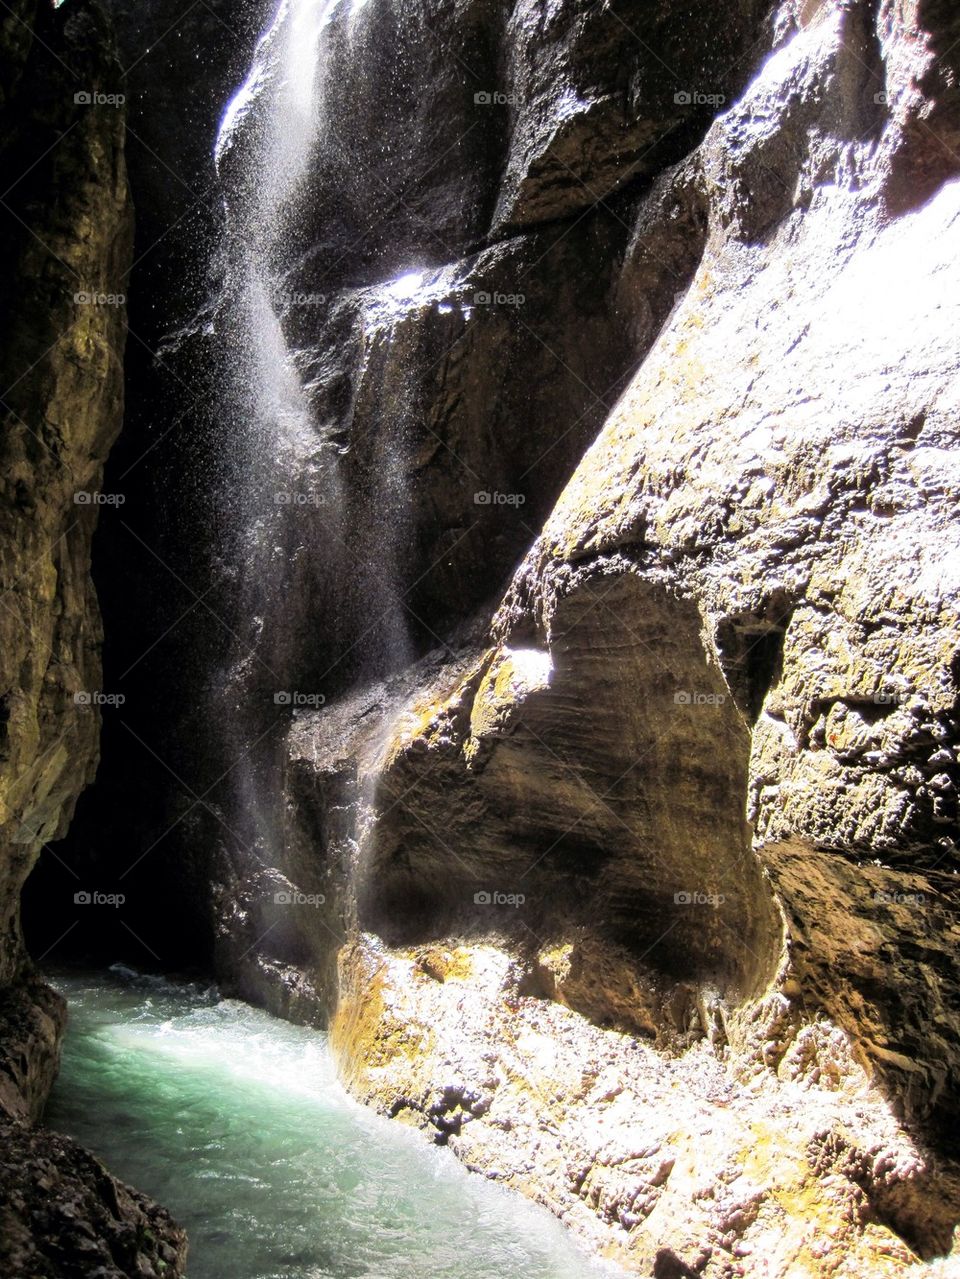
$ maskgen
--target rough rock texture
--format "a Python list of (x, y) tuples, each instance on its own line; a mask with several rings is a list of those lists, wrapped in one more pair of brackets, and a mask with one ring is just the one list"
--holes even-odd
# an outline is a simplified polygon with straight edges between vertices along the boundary
[(122, 421), (123, 306), (88, 301), (94, 295), (112, 297), (131, 250), (132, 221), (123, 158), (123, 117), (116, 105), (76, 102), (75, 95), (116, 94), (117, 69), (102, 12), (96, 4), (72, 2), (56, 10), (38, 0), (4, 17), (4, 76), (0, 123), (5, 190), (0, 208), (0, 247), (7, 284), (0, 319), (0, 392), (3, 414), (0, 476), (0, 562), (3, 576), (0, 614), (0, 987), (14, 979), (22, 962), (18, 913), (20, 890), (43, 844), (64, 833), (78, 795), (95, 771), (98, 754), (101, 632), (97, 603), (89, 576), (90, 545), (98, 513), (103, 462)]
[(66, 1005), (61, 996), (38, 978), (30, 977), (0, 992), (0, 1110), (6, 1118), (28, 1123), (36, 1122), (40, 1117), (59, 1068), (61, 1040), (66, 1020)]
[[(505, 441), (521, 440), (519, 467), (496, 476), (518, 488), (547, 421), (521, 343), (486, 349), (489, 326), (472, 334), (466, 376), (448, 363), (422, 391), (407, 327), (439, 324), (465, 304), (447, 269), (369, 287), (366, 274), (410, 268), (411, 220), (397, 213), (398, 231), (344, 268), (371, 289), (360, 396), (301, 315), (286, 325), (316, 429), (285, 453), (296, 488), (331, 439), (359, 466), (400, 418), (435, 441), (406, 475), (409, 506), (353, 504), (346, 527), (361, 529), (356, 575), (347, 579), (363, 599), (369, 561), (395, 566), (399, 595), (443, 645), (398, 674), (344, 689), (331, 663), (350, 635), (327, 596), (326, 630), (300, 655), (303, 684), (329, 695), (324, 708), (295, 712), (287, 743), (282, 834), (223, 896), (222, 950), (241, 990), (306, 1018), (334, 1009), (334, 1038), (356, 1094), (433, 1132), (471, 1164), (545, 1201), (601, 1247), (656, 1275), (902, 1274), (954, 1270), (960, 1063), (956, 811), (960, 619), (956, 616), (960, 21), (946, 5), (784, 3), (767, 29), (757, 23), (745, 90), (715, 106), (704, 140), (670, 132), (678, 147), (655, 178), (606, 200), (648, 123), (636, 101), (625, 110), (637, 133), (605, 135), (608, 108), (585, 110), (568, 153), (571, 92), (542, 93), (524, 69), (539, 39), (561, 53), (580, 28), (551, 10), (536, 33), (518, 12), (511, 75), (531, 86), (512, 104), (494, 227), (517, 227), (589, 207), (578, 217), (521, 233), (482, 252), (511, 252), (533, 278), (546, 248), (610, 217), (614, 237), (597, 246), (590, 314), (597, 326), (582, 338), (564, 302), (537, 313), (561, 385), (615, 348), (616, 403), (548, 398), (553, 420), (544, 448), (562, 439), (573, 452), (600, 417), (605, 423), (547, 517), (489, 625), (484, 598), (524, 529), (552, 501), (565, 454), (519, 521), (494, 509), (453, 549), (429, 540), (447, 490), (429, 467), (471, 447), (471, 471), (504, 457)], [(457, 434), (476, 408), (459, 379), (486, 376), (488, 359), (509, 406), (515, 367), (532, 413), (511, 416), (502, 435)], [(316, 571), (318, 514), (287, 516), (289, 541), (270, 539), (276, 567), (304, 549), (301, 585)], [(408, 509), (424, 533), (376, 560), (377, 519)], [(567, 154), (588, 155), (595, 195), (565, 195), (559, 178)], [(427, 602), (437, 580), (461, 582), (455, 618)], [(358, 315), (338, 291), (332, 314)]]
[(174, 1279), (184, 1273), (186, 1237), (167, 1212), (136, 1191), (115, 1180), (94, 1157), (67, 1137), (0, 1121), (0, 1140), (5, 1154), (0, 1166), (0, 1268), (13, 1279)]
[[(266, 892), (300, 857), (300, 835), (277, 804), (284, 720), (274, 700), (285, 689), (328, 701), (460, 635), (465, 621), (495, 599), (613, 404), (635, 359), (650, 344), (697, 261), (706, 222), (692, 200), (671, 201), (662, 257), (651, 265), (631, 243), (640, 182), (702, 137), (712, 112), (746, 82), (752, 45), (769, 38), (766, 4), (743, 4), (723, 22), (643, 1), (577, 15), (560, 4), (540, 17), (520, 6), (509, 20), (477, 3), (428, 14), (418, 5), (329, 6), (314, 33), (307, 8), (281, 6), (220, 133), (217, 165), (228, 201), (227, 281), (213, 325), (235, 369), (224, 412), (223, 450), (232, 460), (223, 498), (241, 529), (232, 581), (217, 605), (238, 622), (232, 669), (214, 708), (225, 752), (215, 802), (229, 815), (214, 837), (226, 850), (215, 875), (222, 976), (257, 986), (260, 962), (303, 969), (316, 945), (288, 953)], [(623, 306), (621, 281), (627, 256), (643, 297)], [(652, 23), (671, 65), (634, 33)], [(732, 812), (741, 849), (747, 846), (742, 814)], [(299, 851), (278, 848), (281, 827)]]
[(187, 1250), (186, 1235), (163, 1208), (111, 1176), (93, 1156), (67, 1138), (36, 1126), (57, 1073), (66, 1014), (65, 1000), (37, 977), (30, 975), (0, 993), (0, 1270), (6, 1279), (128, 1279), (174, 1279), (183, 1274)]
[(241, 78), (270, 0), (211, 0), (192, 5), (174, 0), (106, 0), (117, 42), (118, 86), (126, 96), (125, 158), (136, 217), (135, 244), (117, 286), (128, 295), (128, 335), (124, 360), (124, 426), (106, 464), (104, 488), (125, 498), (122, 506), (103, 508), (91, 564), (104, 622), (103, 684), (125, 702), (104, 714), (98, 779), (81, 797), (66, 837), (42, 858), (24, 897), (25, 930), (37, 954), (54, 944), (78, 918), (72, 906), (73, 870), (85, 886), (125, 894), (124, 908), (82, 918), (51, 956), (72, 951), (95, 963), (155, 964), (158, 954), (170, 967), (209, 964), (208, 867), (197, 851), (214, 845), (218, 826), (184, 787), (157, 785), (158, 754), (201, 794), (218, 773), (209, 731), (198, 731), (197, 712), (205, 683), (219, 662), (216, 639), (227, 635), (210, 611), (209, 581), (202, 550), (220, 535), (209, 490), (217, 459), (207, 412), (209, 387), (216, 374), (209, 342), (181, 343), (174, 336), (206, 300), (223, 203), (214, 187), (213, 146), (217, 123), (234, 84)]
[[(232, 607), (240, 619), (235, 682), (226, 699), (270, 710), (274, 691), (291, 687), (331, 695), (427, 650), (501, 589), (611, 406), (633, 359), (633, 342), (612, 294), (630, 227), (623, 206), (655, 153), (675, 159), (707, 128), (709, 108), (675, 101), (689, 83), (712, 85), (711, 96), (731, 95), (746, 77), (743, 56), (764, 28), (765, 3), (737, 5), (736, 18), (691, 20), (691, 10), (637, 0), (580, 13), (559, 4), (542, 16), (521, 5), (506, 24), (498, 7), (475, 1), (426, 11), (421, 3), (282, 7), (258, 49), (245, 85), (226, 115), (216, 154), (228, 212), (226, 281), (215, 324), (235, 375), (226, 379), (223, 449), (234, 460), (224, 499), (244, 514)], [(669, 71), (632, 33), (650, 22), (674, 60)], [(649, 300), (651, 324), (664, 317), (670, 302), (666, 288)], [(271, 716), (251, 710), (249, 728), (265, 732)]]
[(0, 1270), (6, 1279), (90, 1279), (176, 1279), (184, 1273), (187, 1248), (186, 1235), (164, 1208), (112, 1177), (96, 1158), (69, 1139), (37, 1126), (59, 1066), (61, 1040), (66, 1020), (65, 1000), (35, 975), (26, 972), (20, 981), (0, 991)]
[(80, 792), (96, 770), (100, 724), (100, 617), (89, 573), (91, 540), (101, 504), (103, 463), (121, 424), (125, 319), (118, 286), (132, 249), (132, 218), (124, 162), (123, 111), (110, 97), (122, 93), (109, 29), (98, 4), (69, 0), (56, 10), (45, 0), (21, 0), (0, 18), (0, 153), (5, 189), (0, 199), (0, 247), (5, 279), (0, 324), (0, 569), (0, 1113), (0, 1271), (13, 1279), (182, 1275), (186, 1248), (184, 1234), (158, 1206), (113, 1179), (94, 1158), (68, 1140), (32, 1126), (39, 1117), (56, 1074), (66, 1010), (62, 999), (34, 975), (23, 951), (19, 921), (20, 890), (43, 845), (64, 833)]
[[(960, 1198), (960, 1182), (907, 1138), (849, 1056), (849, 1040), (826, 1020), (806, 1025), (774, 1072), (759, 1062), (720, 1060), (706, 1040), (678, 1055), (665, 1056), (646, 1041), (599, 1028), (552, 1001), (523, 996), (524, 973), (498, 946), (438, 946), (384, 953), (366, 946), (346, 947), (341, 956), (341, 1005), (331, 1029), (346, 1080), (356, 1094), (393, 1118), (419, 1127), (454, 1151), (468, 1166), (543, 1203), (604, 1254), (647, 1276), (890, 1276), (914, 1275), (917, 1257), (935, 1258), (949, 1251)], [(955, 1260), (940, 1260), (925, 1269), (930, 1276), (956, 1274)]]
[(659, 1278), (955, 1272), (960, 975), (956, 953), (957, 619), (957, 267), (960, 236), (960, 19), (946, 0), (789, 0), (724, 9), (649, 3), (425, 6), (372, 0), (367, 5), (281, 5), (221, 135), (217, 166), (228, 210), (221, 289), (179, 350), (210, 341), (233, 376), (219, 386), (225, 485), (211, 522), (233, 530), (209, 610), (231, 636), (220, 685), (187, 709), (221, 738), (212, 786), (191, 776), (179, 819), (199, 847), (216, 849), (215, 918), (220, 969), (237, 991), (299, 1019), (331, 1017), (345, 1076), (359, 1097), (423, 1127), (472, 1165), (542, 1200), (602, 1249)]

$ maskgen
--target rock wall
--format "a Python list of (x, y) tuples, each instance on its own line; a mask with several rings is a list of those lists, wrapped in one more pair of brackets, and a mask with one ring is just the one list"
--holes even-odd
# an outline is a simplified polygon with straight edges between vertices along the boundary
[[(406, 208), (345, 259), (352, 290), (337, 285), (338, 229), (323, 198), (333, 175), (351, 194), (335, 215), (350, 220), (369, 194), (363, 139), (323, 139), (312, 178), (317, 212), (287, 264), (294, 287), (333, 283), (341, 354), (301, 316), (285, 319), (317, 423), (333, 422), (353, 468), (402, 420), (408, 442), (407, 491), (422, 532), (402, 542), (399, 592), (419, 622), (418, 661), (375, 681), (333, 669), (345, 645), (329, 600), (293, 687), (323, 689), (326, 706), (296, 712), (288, 732), (281, 843), (222, 898), (221, 955), (239, 990), (296, 1017), (329, 1015), (346, 1079), (359, 1096), (448, 1144), (469, 1164), (542, 1200), (589, 1239), (644, 1273), (730, 1275), (947, 1273), (957, 1218), (956, 740), (958, 679), (955, 286), (958, 234), (958, 20), (944, 6), (784, 3), (770, 18), (742, 12), (733, 85), (702, 55), (661, 84), (638, 48), (667, 50), (670, 37), (643, 5), (603, 34), (561, 6), (539, 18), (518, 8), (499, 62), (504, 136), (468, 172), (498, 172), (484, 230), (464, 221), (449, 189), (463, 180), (460, 154), (418, 193), (417, 214), (456, 247), (480, 235), (493, 243), (452, 267)], [(489, 319), (470, 298), (496, 260), (498, 290), (523, 277), (535, 306)], [(380, 510), (349, 480), (357, 587), (374, 558), (366, 540)], [(409, 166), (423, 103), (443, 101), (444, 84), (412, 97), (400, 158)], [(527, 535), (532, 543), (497, 608), (484, 600)], [(474, 489), (531, 497), (471, 520)], [(596, 70), (631, 65), (642, 89), (620, 96)], [(688, 93), (715, 117), (676, 125), (671, 107)], [(290, 488), (309, 488), (312, 473), (294, 459)], [(561, 493), (557, 481), (601, 425)], [(383, 295), (416, 267), (409, 294)], [(336, 48), (367, 48), (357, 27)], [(448, 325), (426, 350), (414, 336)], [(468, 310), (466, 361), (456, 346)], [(361, 27), (386, 20), (370, 5)]]
[(119, 72), (101, 10), (95, 5), (71, 4), (54, 11), (45, 3), (21, 3), (3, 19), (4, 75), (2, 109), (3, 169), (10, 181), (0, 208), (0, 246), (8, 283), (0, 323), (0, 375), (3, 419), (0, 524), (3, 588), (0, 629), (0, 986), (15, 979), (23, 962), (18, 915), (20, 890), (43, 845), (64, 833), (79, 792), (93, 777), (98, 757), (101, 631), (98, 608), (89, 575), (91, 541), (100, 506), (102, 465), (121, 424), (124, 315), (115, 298), (131, 251), (132, 219), (123, 160), (123, 115), (115, 104), (85, 99), (120, 94)]
[[(270, 203), (262, 165), (286, 83), (282, 50), (297, 5), (282, 5), (259, 47), (218, 155), (227, 214), (215, 296), (163, 357), (219, 372), (175, 393), (177, 422), (191, 421), (194, 389), (226, 460), (213, 481), (187, 484), (205, 503), (137, 526), (167, 564), (210, 567), (214, 592), (161, 667), (160, 754), (191, 785), (170, 804), (154, 759), (143, 848), (179, 828), (183, 854), (143, 869), (169, 906), (209, 909), (220, 973), (235, 991), (297, 1019), (329, 1021), (345, 1079), (358, 1096), (448, 1146), (472, 1167), (545, 1203), (598, 1249), (654, 1276), (945, 1275), (956, 1267), (958, 990), (956, 894), (957, 592), (956, 360), (960, 24), (949, 5), (928, 0), (747, 0), (723, 12), (629, 0), (595, 8), (468, 3), (444, 9), (377, 1), (325, 8), (309, 82), (312, 126), (293, 200)], [(46, 537), (61, 549), (20, 602), (50, 651), (6, 719), (29, 783), (11, 788), (12, 828), (46, 839), (56, 831), (93, 759), (96, 720), (63, 716), (64, 692), (96, 681), (84, 542), (67, 561), (69, 492), (44, 475)], [(98, 309), (87, 393), (71, 402), (84, 362), (30, 349), (19, 419), (62, 394), (73, 408), (44, 408), (40, 443), (67, 450), (71, 424), (86, 420), (89, 484), (106, 447), (119, 319)], [(205, 175), (225, 62), (193, 88), (197, 133), (178, 134), (186, 109), (154, 80), (184, 84), (184, 43), (141, 76), (143, 137), (187, 181), (169, 211), (190, 224), (193, 175)], [(250, 259), (266, 263), (274, 289), (252, 329), (240, 277)], [(8, 977), (20, 966), (13, 901), (32, 854), (7, 859)], [(281, 370), (282, 434), (272, 434), (254, 371)], [(116, 591), (131, 658), (165, 630), (134, 616)], [(159, 233), (165, 197), (148, 164), (139, 179)], [(184, 318), (183, 300), (164, 293), (154, 336)], [(133, 448), (138, 455), (157, 423), (147, 390)], [(43, 13), (52, 39), (86, 8)], [(9, 436), (34, 468), (46, 464), (19, 426)], [(109, 272), (107, 246), (91, 233), (81, 244)], [(130, 50), (137, 53), (137, 18), (118, 5)], [(41, 251), (9, 222), (24, 263)], [(37, 500), (28, 468), (11, 502)], [(210, 679), (180, 678), (199, 652)], [(52, 154), (86, 137), (86, 114)], [(54, 277), (25, 266), (25, 289)], [(112, 238), (124, 242), (117, 185)], [(208, 248), (190, 259), (208, 282)], [(17, 59), (30, 52), (8, 20)]]
[(0, 681), (0, 1267), (6, 1276), (181, 1275), (185, 1261), (186, 1237), (165, 1211), (112, 1178), (95, 1159), (73, 1143), (36, 1126), (57, 1071), (66, 1011), (62, 998), (35, 976), (20, 939), (20, 891), (42, 848), (67, 829), (78, 795), (94, 776), (99, 750), (102, 636), (98, 606), (90, 575), (91, 542), (102, 501), (104, 459), (121, 426), (125, 313), (119, 296), (132, 252), (132, 211), (126, 180), (121, 78), (109, 27), (98, 4), (71, 0), (57, 9), (42, 0), (20, 0), (0, 18), (0, 151), (5, 189), (0, 200), (0, 246), (6, 282), (0, 318), (0, 410), (2, 417), (0, 484)]

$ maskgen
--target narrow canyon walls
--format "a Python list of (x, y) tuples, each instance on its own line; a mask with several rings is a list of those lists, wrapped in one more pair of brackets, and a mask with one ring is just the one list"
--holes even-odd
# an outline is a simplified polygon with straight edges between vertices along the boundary
[[(307, 458), (340, 448), (337, 533), (354, 611), (342, 633), (336, 596), (309, 614), (322, 622), (297, 664), (303, 696), (289, 729), (282, 844), (246, 867), (222, 917), (225, 963), (242, 990), (296, 1017), (329, 1013), (346, 1078), (363, 1098), (426, 1129), (472, 1164), (538, 1197), (604, 1247), (657, 1274), (754, 1274), (747, 1259), (782, 1239), (769, 1273), (828, 1263), (842, 1273), (897, 1273), (949, 1251), (959, 1203), (951, 1149), (958, 1102), (949, 1064), (958, 1058), (956, 931), (957, 545), (955, 287), (957, 200), (955, 19), (924, 6), (821, 4), (743, 16), (743, 81), (722, 81), (716, 65), (674, 66), (674, 105), (706, 99), (715, 118), (701, 138), (664, 107), (658, 134), (631, 98), (631, 128), (607, 125), (623, 104), (591, 79), (590, 23), (514, 13), (499, 99), (507, 131), (485, 247), (454, 270), (399, 201), (398, 237), (359, 238), (342, 262), (325, 238), (350, 204), (323, 202), (331, 178), (364, 191), (367, 167), (325, 114), (356, 70), (325, 79), (301, 219), (278, 266), (291, 289), (331, 288), (341, 347), (304, 345), (318, 329), (289, 310), (282, 323), (316, 431), (287, 456), (307, 493)], [(405, 524), (388, 562), (366, 540), (395, 510), (374, 483), (384, 438), (397, 439)], [(384, 662), (341, 665), (342, 652), (382, 615), (409, 608), (411, 643)], [(419, 191), (447, 248), (470, 241), (439, 176)], [(382, 16), (372, 7), (361, 17), (329, 10), (332, 68)], [(483, 599), (525, 535), (532, 543), (498, 607)], [(287, 515), (289, 529), (330, 531), (321, 510)], [(818, 1244), (807, 1213), (815, 1200), (834, 1244)], [(557, 482), (599, 422), (603, 426), (561, 491)], [(509, 345), (484, 310), (502, 295)], [(581, 89), (543, 88), (558, 68)], [(442, 324), (447, 345), (410, 340)], [(476, 382), (488, 365), (501, 385), (495, 395)], [(258, 121), (255, 93), (235, 145)], [(751, 1185), (735, 1209), (722, 1186)], [(721, 1103), (713, 1061), (734, 1090)], [(469, 314), (463, 365), (457, 313)], [(367, 573), (389, 577), (379, 602)], [(543, 352), (555, 371), (543, 400)], [(629, 154), (638, 180), (618, 182)], [(456, 187), (459, 158), (441, 176)]]
[[(448, 1146), (471, 1167), (546, 1204), (597, 1249), (654, 1276), (948, 1275), (960, 1201), (955, 1142), (960, 1034), (956, 865), (958, 695), (957, 246), (960, 241), (960, 23), (951, 5), (923, 0), (744, 0), (722, 12), (633, 0), (591, 6), (283, 0), (255, 46), (224, 4), (197, 23), (221, 22), (227, 59), (148, 111), (156, 82), (186, 82), (184, 53), (140, 69), (144, 138), (189, 190), (168, 198), (152, 164), (133, 174), (147, 221), (190, 258), (189, 305), (159, 267), (140, 267), (154, 328), (138, 373), (130, 462), (170, 425), (177, 444), (149, 474), (177, 477), (169, 502), (156, 486), (135, 529), (153, 557), (150, 617), (130, 613), (116, 563), (103, 569), (130, 661), (162, 633), (163, 645), (137, 675), (158, 731), (136, 768), (117, 737), (113, 821), (142, 848), (142, 910), (189, 921), (228, 989), (297, 1019), (329, 1024), (344, 1078), (357, 1096)], [(3, 544), (26, 579), (11, 632), (5, 978), (19, 969), (15, 898), (38, 844), (60, 832), (95, 756), (96, 724), (68, 699), (96, 681), (97, 624), (86, 575), (92, 511), (74, 525), (61, 459), (93, 487), (119, 413), (119, 312), (59, 303), (75, 353), (43, 316), (10, 379), (11, 502), (26, 514)], [(49, 214), (52, 246), (73, 271), (110, 274), (129, 251), (117, 116), (83, 114), (53, 154), (83, 161), (69, 198), (101, 203)], [(8, 231), (27, 295), (64, 282), (13, 216)], [(130, 860), (92, 818), (78, 844), (106, 871)], [(81, 4), (44, 17), (54, 41), (99, 20)], [(46, 160), (8, 195), (42, 202)], [(117, 5), (125, 43), (137, 55), (137, 16)], [(197, 242), (175, 227), (203, 200)], [(13, 27), (14, 63), (37, 57)], [(132, 814), (135, 776), (153, 799)]]
[(101, 633), (98, 609), (89, 576), (90, 545), (102, 498), (102, 465), (121, 424), (124, 317), (115, 292), (131, 253), (132, 217), (123, 159), (123, 115), (114, 100), (120, 73), (100, 8), (79, 4), (61, 12), (36, 2), (4, 17), (3, 168), (9, 183), (0, 209), (6, 284), (2, 315), (3, 459), (0, 543), (3, 557), (2, 656), (2, 807), (0, 811), (0, 985), (14, 980), (23, 962), (18, 920), (19, 892), (43, 844), (63, 834), (80, 790), (92, 779), (98, 755)]
[(102, 635), (98, 605), (90, 575), (91, 539), (104, 502), (103, 465), (122, 423), (125, 322), (123, 283), (132, 252), (132, 209), (125, 170), (123, 92), (110, 29), (101, 6), (79, 0), (57, 9), (39, 0), (20, 0), (0, 18), (0, 141), (4, 190), (0, 198), (0, 243), (5, 287), (0, 312), (0, 412), (2, 416), (0, 494), (0, 669), (0, 1205), (0, 1267), (6, 1275), (59, 1275), (110, 1266), (110, 1273), (182, 1274), (186, 1238), (164, 1210), (112, 1178), (95, 1159), (70, 1141), (36, 1126), (57, 1071), (65, 1014), (64, 1000), (35, 975), (20, 936), (20, 892), (42, 848), (65, 833), (79, 795), (95, 774), (99, 751)]

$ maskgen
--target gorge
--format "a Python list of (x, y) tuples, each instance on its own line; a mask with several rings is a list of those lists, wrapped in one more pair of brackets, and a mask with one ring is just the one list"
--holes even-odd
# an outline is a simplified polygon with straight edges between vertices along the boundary
[[(0, 247), (3, 251), (0, 794), (0, 1274), (16, 1276), (311, 1276), (602, 1274), (748, 1279), (960, 1275), (960, 927), (956, 876), (960, 652), (960, 11), (947, 0), (740, 0), (724, 9), (674, 0), (186, 0), (10, 0), (0, 5)], [(288, 1164), (301, 1088), (316, 1138)], [(304, 1246), (259, 1250), (273, 1210)], [(55, 1089), (67, 1008), (76, 1010)]]

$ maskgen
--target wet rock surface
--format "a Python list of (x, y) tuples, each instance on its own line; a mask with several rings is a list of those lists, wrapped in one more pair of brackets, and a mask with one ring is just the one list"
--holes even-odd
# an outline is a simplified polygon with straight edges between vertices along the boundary
[(0, 499), (0, 682), (0, 1271), (14, 1279), (182, 1275), (185, 1238), (163, 1210), (112, 1178), (94, 1158), (71, 1142), (35, 1126), (56, 1075), (65, 1017), (64, 1000), (34, 974), (24, 955), (19, 922), (20, 891), (42, 847), (65, 832), (81, 789), (92, 780), (98, 759), (102, 683), (100, 614), (89, 572), (92, 537), (105, 494), (102, 465), (121, 425), (125, 318), (122, 278), (132, 250), (132, 215), (124, 163), (124, 122), (112, 35), (100, 5), (77, 0), (61, 7), (26, 1), (5, 10), (0, 27), (0, 148), (5, 188), (0, 206), (0, 249), (5, 275), (0, 321), (0, 412), (2, 416)]
[(0, 1263), (5, 1274), (18, 1279), (85, 1279), (95, 1275), (104, 1279), (169, 1279), (184, 1274), (186, 1239), (167, 1212), (141, 1194), (113, 1178), (95, 1158), (70, 1139), (44, 1130), (0, 1121), (0, 1139), (5, 1153), (0, 1165)]
[(0, 1271), (11, 1279), (84, 1279), (94, 1275), (106, 1279), (175, 1279), (184, 1274), (187, 1247), (186, 1236), (167, 1211), (142, 1194), (112, 1177), (97, 1159), (73, 1141), (38, 1125), (59, 1067), (61, 1041), (66, 1022), (66, 1005), (63, 997), (30, 971), (19, 981), (0, 992)]
[[(286, 9), (261, 43), (218, 150), (218, 180), (227, 205), (224, 276), (209, 309), (170, 349), (235, 359), (236, 382), (219, 384), (227, 484), (210, 523), (240, 528), (237, 565), (215, 564), (216, 611), (238, 621), (230, 642), (207, 643), (221, 622), (187, 632), (218, 659), (210, 690), (169, 712), (169, 738), (190, 761), (215, 722), (223, 758), (179, 800), (177, 824), (203, 853), (174, 862), (166, 892), (210, 911), (220, 972), (238, 993), (303, 1021), (331, 1020), (345, 1078), (357, 1095), (447, 1145), (471, 1166), (541, 1200), (600, 1249), (654, 1276), (945, 1275), (956, 1267), (958, 1062), (956, 911), (958, 622), (957, 356), (960, 114), (957, 17), (945, 3), (795, 1), (708, 14), (678, 5), (520, 6), (509, 15), (476, 2), (435, 11), (373, 2), (327, 9), (308, 98), (319, 126), (294, 151), (298, 183), (261, 168), (283, 80)], [(159, 152), (204, 167), (194, 138), (163, 141)], [(44, 782), (42, 811), (59, 823), (59, 793)], [(210, 142), (215, 93), (197, 98)], [(250, 406), (264, 369), (284, 373)], [(169, 540), (192, 549), (189, 518)]]
[[(958, 165), (948, 143), (958, 118), (945, 13), (829, 4), (780, 7), (743, 93), (718, 114), (699, 147), (616, 210), (629, 224), (606, 296), (633, 351), (633, 372), (489, 621), (439, 633), (447, 645), (387, 682), (361, 684), (293, 717), (285, 773), (286, 841), (269, 872), (246, 880), (245, 911), (225, 926), (255, 988), (287, 1001), (286, 961), (310, 977), (314, 1018), (331, 1007), (346, 1080), (366, 1100), (431, 1132), (471, 1164), (549, 1203), (565, 1220), (645, 1273), (685, 1275), (900, 1274), (925, 1264), (946, 1274), (956, 1219), (956, 760), (958, 683), (955, 288)], [(600, 1054), (622, 1092), (631, 1070), (630, 1042), (649, 1063), (619, 1118), (649, 1134), (678, 1103), (659, 1092), (665, 1077), (700, 1098), (709, 1121), (680, 1120), (700, 1181), (670, 1177), (651, 1143), (620, 1161), (580, 1150), (603, 1111), (551, 1074), (561, 1044)], [(509, 1045), (528, 1034), (538, 1049), (513, 1059)], [(275, 879), (290, 897), (276, 910)]]
[(66, 1006), (61, 996), (38, 978), (32, 976), (0, 992), (0, 1110), (6, 1118), (28, 1123), (36, 1122), (40, 1117), (58, 1071), (61, 1041), (66, 1021)]
[(596, 1249), (639, 1273), (738, 1277), (765, 1275), (944, 1276), (954, 1273), (955, 1262), (941, 1258), (950, 1250), (960, 1191), (957, 1175), (905, 1135), (850, 1054), (850, 1040), (825, 1020), (806, 1025), (788, 1047), (775, 1073), (756, 1052), (771, 1021), (759, 1014), (751, 1034), (755, 1049), (718, 1054), (708, 1042), (667, 1057), (646, 1040), (599, 1028), (550, 1000), (523, 995), (523, 970), (500, 946), (451, 944), (385, 952), (367, 936), (341, 952), (341, 1003), (330, 1031), (349, 1087), (371, 1105), (453, 1150), (469, 1167), (546, 1205)]

